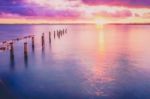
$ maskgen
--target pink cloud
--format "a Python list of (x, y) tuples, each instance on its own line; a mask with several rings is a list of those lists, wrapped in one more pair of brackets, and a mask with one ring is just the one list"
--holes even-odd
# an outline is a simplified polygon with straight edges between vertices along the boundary
[(133, 14), (132, 13), (130, 10), (124, 10), (120, 11), (113, 11), (115, 12), (102, 11), (94, 13), (94, 15), (108, 18), (123, 18), (132, 17)]
[(85, 4), (94, 6), (98, 5), (102, 5), (117, 6), (132, 7), (136, 7), (134, 8), (139, 7), (150, 8), (150, 0), (83, 0), (81, 1)]

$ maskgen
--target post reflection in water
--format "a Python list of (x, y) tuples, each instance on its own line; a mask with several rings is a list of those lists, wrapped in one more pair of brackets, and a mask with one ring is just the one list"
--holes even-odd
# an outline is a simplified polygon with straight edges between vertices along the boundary
[(28, 66), (28, 54), (25, 54), (24, 57), (24, 61), (26, 69)]
[(57, 36), (59, 40), (60, 38), (60, 31), (57, 30)]
[(28, 46), (26, 41), (24, 44), (24, 60), (25, 66), (27, 69), (28, 65)]
[(15, 65), (14, 50), (13, 43), (10, 43), (10, 65), (11, 69), (14, 69)]
[(98, 40), (99, 46), (98, 45), (100, 53), (103, 53), (104, 54), (106, 49), (105, 48), (106, 44), (105, 39), (105, 34), (103, 28), (100, 28), (99, 31), (99, 42)]
[(54, 40), (55, 38), (55, 30), (54, 32)]

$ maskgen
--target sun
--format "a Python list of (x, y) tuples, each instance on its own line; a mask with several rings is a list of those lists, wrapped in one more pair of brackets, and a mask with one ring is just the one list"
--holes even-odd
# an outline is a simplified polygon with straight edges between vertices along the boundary
[(108, 21), (104, 19), (98, 19), (100, 18), (96, 19), (95, 20), (95, 24), (98, 25), (103, 25), (108, 23)]

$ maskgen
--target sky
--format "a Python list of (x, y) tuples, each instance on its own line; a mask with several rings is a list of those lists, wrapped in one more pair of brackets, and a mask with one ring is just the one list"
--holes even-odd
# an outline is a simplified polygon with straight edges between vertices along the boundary
[(96, 23), (100, 24), (107, 23), (150, 23), (150, 0), (0, 0), (0, 23), (3, 24), (25, 23), (76, 23)]

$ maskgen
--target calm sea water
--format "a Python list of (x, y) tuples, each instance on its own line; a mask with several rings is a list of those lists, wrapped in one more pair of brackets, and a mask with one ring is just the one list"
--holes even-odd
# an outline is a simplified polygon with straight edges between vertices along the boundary
[[(0, 99), (150, 99), (150, 44), (149, 46), (150, 38), (150, 25), (106, 25), (102, 26), (90, 25), (0, 25), (0, 41), (2, 41), (33, 34), (35, 35), (35, 49), (33, 50), (31, 46), (31, 41), (32, 40), (28, 39), (14, 43), (14, 60), (10, 56), (10, 51), (0, 52)], [(54, 39), (53, 31), (58, 29), (62, 29), (67, 27), (68, 33), (59, 38), (56, 36)], [(27, 41), (28, 43), (28, 55), (25, 59), (23, 49), (23, 43)], [(41, 42), (41, 36), (44, 31), (45, 35), (45, 45), (42, 49)], [(52, 34), (50, 44), (49, 39), (48, 33), (50, 30)]]

